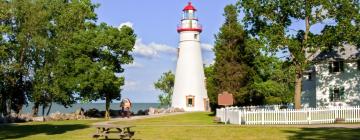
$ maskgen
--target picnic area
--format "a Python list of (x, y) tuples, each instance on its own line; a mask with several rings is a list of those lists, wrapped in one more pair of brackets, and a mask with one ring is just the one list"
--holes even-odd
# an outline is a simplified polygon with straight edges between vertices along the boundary
[[(287, 126), (269, 126), (253, 125), (245, 126), (220, 124), (214, 121), (214, 117), (212, 113), (204, 112), (196, 112), (192, 113), (188, 113), (156, 117), (151, 118), (151, 117), (135, 119), (112, 119), (110, 124), (122, 126), (135, 126), (130, 129), (135, 132), (135, 133), (132, 139), (141, 140), (155, 140), (164, 139), (187, 140), (205, 140), (210, 139), (214, 140), (239, 139), (292, 139), (340, 139), (344, 140), (349, 139), (356, 139), (360, 137), (360, 124), (336, 124), (317, 126), (316, 125), (308, 126), (293, 125)], [(55, 140), (81, 140), (96, 140), (91, 136), (98, 131), (94, 124), (96, 124), (107, 121), (101, 119), (94, 120), (81, 120), (61, 121), (39, 122), (34, 122), (4, 125), (0, 125), (0, 139), (39, 140), (46, 140), (50, 139)], [(109, 139), (119, 139), (119, 137), (109, 136)], [(99, 137), (99, 139), (104, 139), (104, 137)]]

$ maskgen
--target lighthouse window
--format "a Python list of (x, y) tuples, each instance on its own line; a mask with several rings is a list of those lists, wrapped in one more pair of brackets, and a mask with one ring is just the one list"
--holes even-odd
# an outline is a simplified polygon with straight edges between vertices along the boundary
[(186, 96), (186, 103), (187, 107), (194, 107), (194, 96), (189, 95), (191, 96)]
[(194, 34), (194, 39), (198, 39), (198, 34)]

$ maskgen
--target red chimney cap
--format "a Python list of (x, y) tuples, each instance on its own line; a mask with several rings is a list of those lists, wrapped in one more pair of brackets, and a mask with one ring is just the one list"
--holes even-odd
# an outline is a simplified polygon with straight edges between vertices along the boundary
[(186, 11), (191, 10), (196, 11), (195, 7), (193, 7), (191, 2), (188, 2), (188, 5), (185, 7), (184, 7), (183, 11)]

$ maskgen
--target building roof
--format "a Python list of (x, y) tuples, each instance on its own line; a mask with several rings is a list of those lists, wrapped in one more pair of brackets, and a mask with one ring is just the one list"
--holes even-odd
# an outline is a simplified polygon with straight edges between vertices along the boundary
[(356, 60), (360, 58), (360, 50), (356, 46), (347, 44), (342, 47), (335, 48), (329, 51), (329, 50), (316, 53), (315, 54), (312, 58), (309, 59), (313, 61), (313, 62), (326, 61), (343, 60)]
[(188, 5), (184, 7), (183, 11), (187, 11), (190, 10), (196, 11), (196, 9), (192, 4), (191, 2), (188, 2)]

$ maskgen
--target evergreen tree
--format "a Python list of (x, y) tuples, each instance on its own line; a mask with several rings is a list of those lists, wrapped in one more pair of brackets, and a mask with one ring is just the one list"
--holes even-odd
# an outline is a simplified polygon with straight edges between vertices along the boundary
[(294, 81), (288, 76), (292, 74), (291, 67), (287, 66), (287, 61), (281, 61), (276, 57), (274, 53), (268, 51), (267, 46), (262, 41), (250, 37), (250, 35), (244, 30), (237, 19), (238, 15), (236, 7), (233, 5), (229, 5), (225, 7), (225, 24), (220, 28), (220, 32), (216, 37), (216, 41), (214, 51), (216, 56), (214, 66), (211, 65), (205, 68), (205, 72), (207, 79), (207, 88), (211, 106), (212, 108), (216, 107), (217, 101), (217, 95), (223, 91), (228, 91), (233, 94), (237, 105), (257, 105), (272, 104), (289, 103), (292, 99), (289, 93), (292, 88), (291, 83)]
[(224, 10), (225, 22), (220, 29), (220, 32), (216, 35), (215, 48), (214, 46), (215, 58), (214, 68), (213, 70), (214, 75), (213, 79), (216, 84), (215, 91), (218, 94), (224, 91), (228, 91), (234, 95), (236, 104), (243, 104), (248, 101), (242, 99), (247, 96), (244, 94), (248, 93), (244, 87), (248, 84), (249, 74), (250, 70), (248, 64), (244, 60), (248, 58), (245, 40), (246, 34), (243, 29), (243, 28), (239, 23), (237, 18), (238, 16), (236, 6), (232, 5), (227, 5)]

